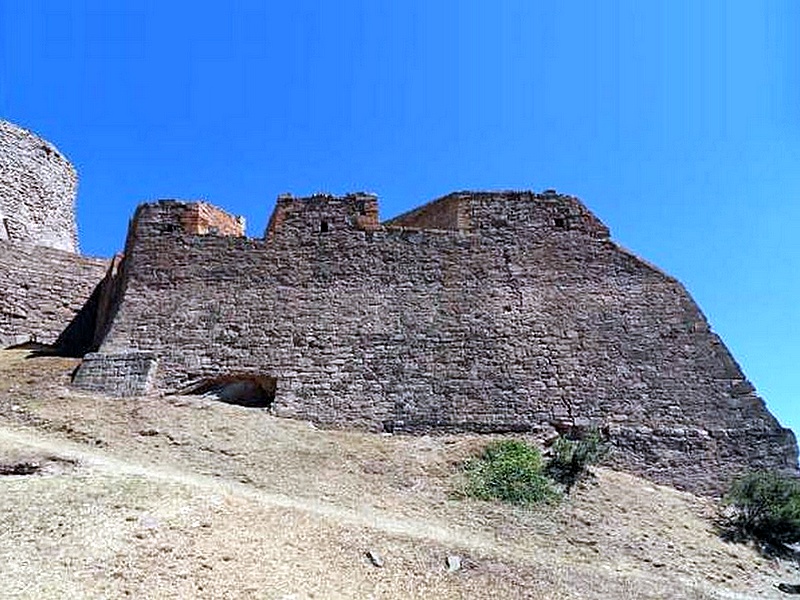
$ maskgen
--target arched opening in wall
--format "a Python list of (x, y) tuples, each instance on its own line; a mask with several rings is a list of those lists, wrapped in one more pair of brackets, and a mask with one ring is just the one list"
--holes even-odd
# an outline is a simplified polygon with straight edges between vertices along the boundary
[(248, 407), (269, 408), (274, 401), (277, 385), (277, 379), (273, 377), (250, 374), (233, 374), (204, 379), (185, 389), (182, 393), (192, 395), (200, 395), (231, 404)]
[(323, 233), (327, 233), (329, 230), (329, 225), (327, 221), (322, 221), (320, 225), (320, 232)]

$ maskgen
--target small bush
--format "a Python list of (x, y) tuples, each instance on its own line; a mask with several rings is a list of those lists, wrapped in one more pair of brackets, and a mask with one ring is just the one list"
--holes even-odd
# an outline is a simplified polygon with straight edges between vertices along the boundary
[(503, 440), (488, 444), (480, 456), (467, 462), (465, 466), (465, 472), (467, 477), (466, 494), (484, 500), (496, 499), (519, 505), (528, 505), (555, 500), (559, 496), (543, 472), (543, 463), (541, 454), (538, 449), (519, 440)]
[(735, 481), (723, 500), (723, 505), (729, 508), (723, 523), (725, 537), (736, 539), (751, 539), (776, 545), (792, 544), (800, 542), (800, 480), (772, 472), (759, 471), (750, 473)]
[(546, 474), (557, 482), (565, 486), (568, 492), (587, 471), (588, 466), (596, 463), (603, 459), (608, 453), (608, 447), (597, 430), (592, 430), (582, 439), (574, 441), (560, 436), (551, 447), (551, 456), (546, 467)]

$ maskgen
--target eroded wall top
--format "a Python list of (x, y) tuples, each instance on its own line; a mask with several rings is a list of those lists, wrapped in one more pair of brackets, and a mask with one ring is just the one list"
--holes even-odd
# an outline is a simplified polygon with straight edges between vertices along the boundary
[(19, 241), (73, 252), (77, 250), (77, 230), (75, 218), (75, 199), (77, 184), (77, 176), (74, 168), (55, 146), (32, 133), (11, 123), (0, 120), (0, 240)]

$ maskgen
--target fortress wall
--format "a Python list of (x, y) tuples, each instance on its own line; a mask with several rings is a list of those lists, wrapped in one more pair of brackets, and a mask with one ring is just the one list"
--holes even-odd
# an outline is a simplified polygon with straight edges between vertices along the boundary
[(77, 250), (77, 229), (74, 212), (77, 177), (75, 170), (66, 158), (51, 144), (28, 131), (5, 121), (0, 121), (0, 240), (25, 242), (72, 252)]
[[(56, 344), (60, 336), (66, 344), (86, 334), (91, 340), (91, 315), (82, 314), (83, 307), (91, 297), (104, 275), (109, 261), (78, 256), (72, 253), (30, 244), (0, 241), (0, 348), (32, 341), (49, 345)], [(75, 325), (66, 337), (61, 335), (74, 321)], [(89, 322), (77, 323), (87, 317)], [(89, 331), (77, 331), (85, 326)]]
[[(164, 232), (162, 225), (182, 209), (179, 204), (147, 205), (138, 211), (126, 254), (126, 287), (100, 351), (104, 353), (153, 352), (158, 358), (156, 388), (172, 391), (203, 377), (246, 371), (277, 378), (275, 413), (323, 423), (415, 432), (434, 430), (518, 431), (570, 430), (596, 425), (607, 431), (618, 448), (616, 464), (657, 481), (701, 492), (716, 492), (743, 468), (798, 468), (794, 435), (777, 424), (681, 284), (607, 240), (608, 230), (574, 198), (509, 194), (476, 194), (462, 199), (474, 227), (470, 231), (362, 230), (345, 215), (322, 214), (332, 206), (315, 201), (287, 213), (268, 240), (188, 235), (180, 231)], [(319, 230), (320, 217), (331, 218), (328, 231)]]

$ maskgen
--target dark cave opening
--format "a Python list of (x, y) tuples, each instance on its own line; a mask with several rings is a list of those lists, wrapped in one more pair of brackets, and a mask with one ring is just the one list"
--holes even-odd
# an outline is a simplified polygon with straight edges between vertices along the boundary
[(184, 393), (194, 395), (203, 395), (227, 403), (246, 407), (261, 408), (269, 408), (274, 401), (277, 385), (277, 379), (273, 377), (250, 374), (237, 374), (220, 376), (205, 379), (197, 383)]

